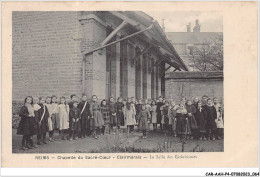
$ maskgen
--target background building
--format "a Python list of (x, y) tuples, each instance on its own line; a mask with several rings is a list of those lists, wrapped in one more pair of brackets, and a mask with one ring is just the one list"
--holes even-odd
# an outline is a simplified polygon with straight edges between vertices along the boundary
[(12, 76), (13, 80), (13, 101), (22, 101), (27, 95), (38, 96), (50, 96), (54, 94), (59, 97), (65, 95), (68, 99), (70, 94), (75, 94), (79, 96), (83, 93), (87, 94), (89, 99), (95, 93), (100, 99), (107, 98), (112, 95), (115, 97), (121, 96), (125, 98), (133, 96), (137, 98), (155, 98), (162, 94), (162, 87), (164, 87), (164, 79), (161, 79), (165, 70), (165, 65), (168, 64), (178, 70), (187, 70), (185, 65), (159, 25), (153, 18), (141, 12), (90, 12), (85, 11), (83, 12), (13, 12), (12, 20), (13, 26)]

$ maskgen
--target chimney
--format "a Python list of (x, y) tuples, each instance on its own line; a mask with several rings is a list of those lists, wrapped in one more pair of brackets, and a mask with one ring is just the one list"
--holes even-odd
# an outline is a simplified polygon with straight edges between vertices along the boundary
[(164, 33), (165, 31), (164, 20), (166, 19), (162, 19), (162, 29)]
[(193, 32), (200, 32), (200, 27), (199, 20), (197, 18), (195, 22), (196, 23), (193, 29)]
[(190, 22), (187, 26), (186, 24), (187, 28), (187, 32), (191, 32), (191, 24)]

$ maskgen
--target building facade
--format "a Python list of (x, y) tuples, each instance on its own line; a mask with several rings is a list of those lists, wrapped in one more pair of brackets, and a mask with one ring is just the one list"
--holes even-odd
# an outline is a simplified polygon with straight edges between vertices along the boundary
[(121, 96), (124, 98), (130, 97), (143, 98), (155, 98), (164, 93), (164, 73), (166, 69), (172, 67), (178, 70), (187, 70), (185, 65), (157, 22), (151, 17), (141, 12), (95, 12), (86, 11), (82, 12), (13, 12), (12, 21), (13, 36), (12, 57), (13, 102), (22, 102), (26, 96), (30, 95), (35, 96), (48, 96), (55, 95), (59, 97), (64, 96), (68, 98), (70, 94), (75, 94), (80, 97), (84, 92), (89, 98), (93, 95), (97, 95), (99, 99), (107, 98), (111, 95), (115, 97)]
[(201, 32), (201, 25), (199, 24), (199, 20), (195, 20), (195, 25), (192, 32), (190, 22), (187, 26), (187, 31), (185, 32), (167, 32), (166, 34), (168, 39), (169, 39), (181, 58), (182, 58), (187, 67), (188, 67), (189, 71), (202, 71), (196, 67), (196, 58), (201, 57), (197, 55), (199, 50), (201, 52), (205, 51), (206, 53), (212, 51), (220, 52), (220, 49), (222, 53), (223, 51), (223, 33), (221, 32)]

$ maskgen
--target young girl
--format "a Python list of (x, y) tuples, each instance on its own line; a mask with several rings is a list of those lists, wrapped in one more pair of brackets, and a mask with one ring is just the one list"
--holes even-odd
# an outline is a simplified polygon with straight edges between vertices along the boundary
[(141, 137), (145, 139), (147, 138), (146, 133), (149, 127), (148, 126), (148, 119), (150, 119), (150, 113), (148, 109), (147, 109), (145, 105), (142, 105), (142, 108), (138, 116), (139, 118), (139, 130), (141, 130), (143, 134), (143, 137)]
[(161, 123), (163, 127), (163, 132), (165, 132), (167, 134), (169, 131), (169, 119), (168, 115), (169, 107), (169, 102), (167, 101), (165, 101), (165, 106), (164, 104), (161, 108), (162, 114), (161, 112), (162, 116), (162, 120)]
[(204, 107), (203, 107), (201, 102), (198, 102), (198, 106), (195, 114), (195, 118), (197, 122), (199, 131), (198, 133), (200, 134), (198, 135), (200, 140), (206, 140), (206, 131), (205, 127), (206, 123), (206, 111)]
[(70, 139), (68, 140), (72, 141), (72, 138), (76, 140), (78, 140), (78, 138), (80, 131), (80, 122), (79, 118), (80, 114), (80, 111), (78, 107), (78, 102), (76, 101), (74, 101), (73, 106), (70, 110), (69, 113), (69, 122), (70, 126), (69, 124), (70, 130)]
[(31, 149), (35, 147), (33, 143), (33, 141), (31, 137), (37, 133), (37, 122), (35, 118), (33, 103), (33, 100), (31, 96), (27, 96), (29, 97), (26, 97), (24, 102), (24, 106), (22, 106), (19, 112), (19, 116), (21, 117), (21, 121), (20, 122), (17, 130), (17, 134), (22, 135), (23, 135), (22, 142), (22, 149), (24, 150)]
[(153, 125), (153, 131), (156, 131), (157, 129), (157, 110), (156, 112), (157, 108), (156, 103), (154, 99), (151, 103), (151, 121)]
[(215, 140), (216, 131), (217, 129), (216, 122), (215, 122), (217, 118), (217, 112), (215, 106), (213, 104), (211, 99), (208, 99), (207, 101), (207, 105), (205, 107), (207, 112), (206, 121), (206, 126), (207, 136), (208, 140)]
[(48, 110), (49, 114), (48, 123), (49, 137), (49, 141), (52, 142), (54, 141), (52, 137), (53, 137), (53, 123), (51, 118), (52, 114), (53, 110), (52, 112), (51, 97), (47, 96), (46, 99), (46, 106)]
[(176, 113), (177, 105), (176, 107), (175, 101), (171, 100), (169, 108), (168, 117), (169, 115), (169, 125), (173, 126), (172, 127), (172, 131), (175, 138), (177, 136), (176, 131), (176, 123), (177, 125)]
[(188, 117), (191, 129), (191, 136), (188, 138), (192, 139), (197, 138), (197, 132), (198, 128), (197, 123), (195, 119), (194, 115), (196, 111), (196, 109), (194, 105), (193, 105), (191, 100), (187, 100), (186, 107)]
[(136, 109), (136, 116), (137, 130), (139, 133), (139, 122), (140, 124), (139, 119), (139, 113), (140, 113), (142, 109), (143, 102), (140, 98), (140, 101), (139, 99), (135, 107)]
[(59, 111), (58, 109), (57, 98), (54, 94), (51, 98), (51, 109), (52, 111), (50, 113), (52, 122), (53, 126), (52, 124), (53, 129), (52, 134), (52, 140), (54, 140), (53, 136), (56, 129), (57, 130), (59, 131), (60, 125), (59, 114), (58, 110)]
[(223, 117), (223, 110), (221, 104), (219, 107), (218, 105), (217, 112), (217, 117), (216, 122), (217, 130), (216, 135), (218, 140), (220, 140), (223, 135), (224, 124)]
[(160, 124), (160, 128), (162, 132), (163, 131), (161, 121), (162, 120), (161, 107), (165, 104), (163, 102), (163, 98), (160, 96), (159, 96), (157, 104), (157, 111), (156, 109), (157, 113), (157, 124)]
[(107, 102), (104, 98), (101, 102), (101, 104), (100, 108), (104, 121), (104, 125), (102, 126), (101, 133), (102, 134), (104, 135), (106, 131), (107, 129), (110, 135), (111, 132), (109, 131), (111, 131), (110, 128), (110, 117), (109, 108), (107, 104)]
[[(145, 105), (145, 107), (149, 112), (151, 116), (151, 104), (150, 104), (148, 99), (145, 99), (145, 103), (144, 101)], [(150, 129), (150, 123), (151, 121), (149, 117), (148, 122), (148, 130), (147, 130), (149, 133)]]
[(136, 124), (136, 120), (135, 118), (136, 112), (134, 103), (131, 102), (131, 98), (128, 98), (127, 100), (125, 112), (125, 123), (127, 126), (127, 130), (128, 134), (130, 131), (130, 126), (132, 126)]
[(96, 140), (98, 138), (97, 133), (97, 129), (99, 133), (100, 131), (100, 130), (104, 124), (104, 119), (103, 121), (102, 115), (100, 111), (100, 106), (97, 101), (98, 99), (96, 95), (93, 95), (92, 97), (92, 101), (90, 105), (90, 110), (92, 117), (91, 123), (93, 127), (93, 135)]
[[(138, 104), (138, 103), (135, 97), (131, 97), (131, 103), (134, 105), (135, 109), (136, 111), (137, 109), (136, 105)], [(137, 128), (138, 126), (137, 122), (138, 124), (138, 121), (136, 121), (137, 120), (136, 116), (135, 119), (136, 123), (137, 124), (131, 125), (130, 126), (130, 132), (133, 133), (134, 133), (134, 126), (137, 125)], [(135, 116), (138, 114), (136, 112), (136, 115)]]
[(45, 141), (46, 137), (46, 133), (48, 132), (48, 123), (49, 113), (45, 103), (45, 98), (43, 97), (41, 97), (39, 98), (40, 102), (40, 107), (42, 107), (38, 110), (38, 114), (39, 118), (38, 116), (39, 120), (38, 118), (39, 124), (39, 133), (37, 137), (38, 141), (39, 146), (41, 143), (46, 144), (48, 143)]
[(118, 129), (120, 129), (120, 126), (124, 126), (124, 103), (122, 101), (122, 97), (118, 97), (117, 102), (115, 106), (116, 107), (117, 123)]
[(199, 99), (200, 98), (196, 97), (193, 99), (193, 105), (194, 105), (196, 109), (198, 109), (198, 105)]
[(68, 104), (67, 106), (66, 99), (65, 97), (61, 97), (60, 99), (60, 103), (58, 107), (59, 111), (60, 127), (59, 139), (65, 140), (65, 133), (64, 131), (69, 128), (69, 111), (70, 109)]
[(113, 128), (115, 125), (117, 129), (117, 121), (116, 112), (115, 101), (113, 97), (109, 97), (109, 104), (108, 102), (110, 117), (110, 126), (111, 130), (116, 131), (118, 130), (113, 130)]
[(180, 105), (176, 112), (177, 123), (176, 128), (177, 126), (177, 131), (176, 129), (178, 136), (179, 136), (181, 141), (184, 140), (185, 142), (187, 135), (188, 135), (192, 134), (191, 133), (191, 132), (188, 119), (187, 115), (187, 111), (184, 106), (185, 105), (181, 104)]

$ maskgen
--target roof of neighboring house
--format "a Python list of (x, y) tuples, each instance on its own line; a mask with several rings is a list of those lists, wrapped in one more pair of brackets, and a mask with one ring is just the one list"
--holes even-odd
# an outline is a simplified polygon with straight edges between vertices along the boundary
[(201, 72), (197, 71), (199, 72), (176, 72), (166, 73), (165, 78), (166, 79), (223, 79), (223, 73), (222, 71), (214, 72)]
[(139, 27), (141, 31), (142, 30), (148, 27), (152, 24), (154, 25), (152, 29), (147, 31), (142, 34), (142, 36), (147, 37), (155, 44), (158, 46), (170, 56), (171, 60), (174, 60), (176, 65), (178, 66), (175, 66), (187, 71), (188, 69), (184, 62), (183, 61), (180, 57), (170, 41), (171, 40), (168, 40), (166, 35), (160, 26), (157, 21), (156, 21), (150, 16), (140, 11), (120, 11), (122, 12), (116, 11), (118, 12), (110, 12), (113, 14), (117, 13), (119, 15), (117, 16), (122, 16), (122, 20), (126, 20), (129, 19), (129, 21), (136, 21), (138, 24), (138, 29)]
[(173, 44), (211, 44), (216, 42), (216, 40), (219, 40), (221, 36), (222, 37), (223, 37), (223, 33), (221, 32), (167, 32), (166, 34), (168, 38), (171, 42)]

